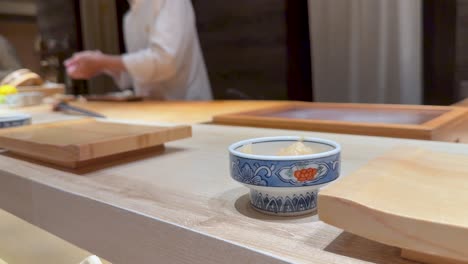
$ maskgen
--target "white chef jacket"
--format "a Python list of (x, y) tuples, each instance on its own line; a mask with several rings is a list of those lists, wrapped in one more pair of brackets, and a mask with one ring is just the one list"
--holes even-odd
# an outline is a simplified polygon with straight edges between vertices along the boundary
[(130, 1), (131, 8), (124, 18), (124, 35), (127, 53), (123, 55), (123, 62), (128, 72), (120, 76), (118, 83), (121, 88), (129, 87), (132, 83), (137, 95), (160, 100), (208, 100), (212, 99), (211, 89), (196, 30), (194, 11), (190, 0), (132, 0)]

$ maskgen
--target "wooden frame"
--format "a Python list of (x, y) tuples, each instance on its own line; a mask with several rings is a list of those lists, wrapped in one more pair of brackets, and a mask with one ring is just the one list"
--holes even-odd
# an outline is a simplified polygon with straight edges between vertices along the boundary
[[(294, 102), (283, 106), (268, 108), (256, 111), (230, 114), (215, 116), (213, 119), (214, 123), (220, 124), (259, 127), (291, 129), (312, 131), (379, 136), (416, 139), (433, 140), (457, 142), (468, 142), (468, 109), (456, 107), (433, 106), (399, 105), (359, 104), (325, 103), (316, 103)], [(419, 124), (398, 124), (392, 123), (358, 122), (293, 118), (266, 116), (278, 112), (291, 110), (300, 109), (332, 109), (343, 110), (343, 113), (350, 110), (363, 111), (382, 111), (390, 113), (399, 113), (406, 112), (410, 113), (427, 114), (437, 112), (441, 112), (438, 116)]]

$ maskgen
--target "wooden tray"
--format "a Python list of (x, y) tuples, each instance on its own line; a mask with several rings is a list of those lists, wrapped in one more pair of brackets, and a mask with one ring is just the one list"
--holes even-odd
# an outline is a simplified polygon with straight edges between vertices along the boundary
[(101, 158), (108, 157), (132, 151), (136, 151), (161, 145), (169, 141), (190, 137), (191, 135), (191, 126), (166, 127), (148, 126), (127, 124), (99, 121), (92, 119), (83, 119), (81, 120), (67, 121), (43, 124), (14, 128), (0, 130), (0, 147), (21, 155), (67, 167), (74, 168), (80, 167), (90, 163), (90, 161)]
[(65, 85), (56, 83), (52, 84), (49, 83), (44, 85), (30, 86), (25, 86), (17, 87), (19, 93), (35, 92), (39, 92), (43, 94), (44, 97), (52, 96), (56, 94), (65, 94)]
[(255, 111), (221, 115), (213, 117), (214, 123), (222, 124), (260, 127), (292, 129), (314, 131), (391, 137), (460, 142), (468, 142), (468, 109), (455, 107), (433, 106), (391, 105), (367, 104), (316, 103), (293, 102), (284, 106), (273, 107)]
[(410, 259), (432, 263), (468, 263), (468, 215), (466, 208), (468, 201), (468, 156), (441, 153), (428, 151), (423, 149), (403, 147), (394, 150), (374, 160), (356, 172), (323, 189), (319, 194), (318, 203), (318, 213), (321, 220), (350, 232), (385, 244), (402, 248), (402, 256)]

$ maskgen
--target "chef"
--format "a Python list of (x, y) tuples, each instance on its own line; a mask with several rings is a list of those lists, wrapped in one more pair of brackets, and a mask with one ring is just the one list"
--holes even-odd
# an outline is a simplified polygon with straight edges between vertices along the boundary
[(109, 55), (96, 51), (85, 51), (75, 54), (65, 62), (68, 75), (75, 79), (88, 79), (101, 74), (107, 74), (113, 77), (120, 88), (124, 89), (133, 86), (137, 95), (159, 100), (212, 100), (212, 95), (209, 81), (200, 46), (196, 29), (194, 12), (190, 0), (130, 0), (130, 9), (124, 18), (124, 35), (127, 53), (122, 55)]

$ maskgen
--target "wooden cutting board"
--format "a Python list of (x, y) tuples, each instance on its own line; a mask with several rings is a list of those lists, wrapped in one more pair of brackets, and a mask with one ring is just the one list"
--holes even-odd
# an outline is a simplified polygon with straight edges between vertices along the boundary
[(354, 173), (344, 178), (324, 189), (319, 193), (318, 206), (319, 217), (323, 221), (357, 235), (389, 245), (404, 249), (402, 256), (420, 261), (432, 263), (468, 263), (468, 213), (466, 209), (468, 202), (468, 156), (432, 152), (424, 149), (402, 147), (394, 150), (372, 161)]
[(177, 126), (167, 127), (138, 125), (108, 122), (91, 119), (76, 120), (42, 124), (16, 128), (4, 129), (0, 131), (0, 147), (24, 156), (72, 168), (80, 167), (89, 164), (92, 160), (120, 155), (132, 155), (128, 152), (144, 150), (160, 146), (167, 142), (191, 136), (191, 126)]

